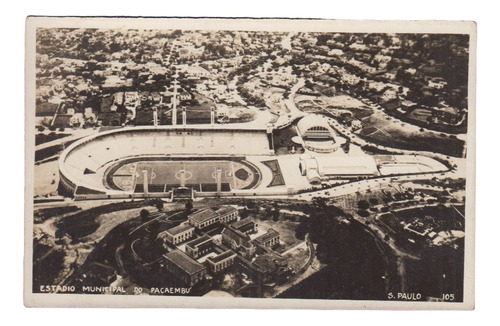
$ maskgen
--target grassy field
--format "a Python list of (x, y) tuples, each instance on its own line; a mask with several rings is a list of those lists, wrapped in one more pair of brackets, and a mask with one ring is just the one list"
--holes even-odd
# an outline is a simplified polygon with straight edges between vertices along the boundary
[(306, 245), (302, 246), (300, 246), (295, 250), (294, 250), (284, 256), (285, 258), (288, 262), (288, 266), (295, 272), (297, 272), (302, 268), (309, 258), (309, 251)]
[(458, 157), (462, 154), (464, 143), (462, 140), (447, 137), (433, 132), (421, 131), (417, 128), (407, 128), (408, 124), (403, 123), (395, 120), (388, 120), (380, 113), (374, 110), (374, 114), (362, 120), (363, 127), (358, 135), (368, 141), (389, 147), (413, 150), (437, 152), (447, 155)]
[[(257, 173), (248, 167), (248, 166), (238, 162), (230, 161), (169, 161), (155, 162), (139, 162), (136, 169), (137, 173), (136, 184), (144, 184), (144, 176), (142, 171), (148, 171), (148, 184), (163, 185), (179, 185), (181, 181), (182, 175), (181, 171), (185, 171), (184, 173), (186, 184), (206, 185), (211, 184), (216, 184), (216, 172), (219, 168), (222, 170), (221, 179), (222, 184), (228, 184), (234, 189), (240, 189), (250, 185), (255, 179)], [(122, 167), (118, 171), (130, 171), (130, 169)], [(114, 177), (115, 179), (121, 177)]]
[[(367, 107), (360, 101), (349, 96), (345, 95), (333, 96), (334, 97), (300, 95), (295, 98), (298, 107), (305, 112), (310, 112), (327, 114), (335, 116), (339, 116), (339, 112), (344, 112), (349, 111), (357, 119), (361, 120), (363, 126), (360, 131), (359, 136), (368, 141), (378, 144), (390, 147), (413, 150), (438, 152), (443, 154), (457, 157), (461, 156), (463, 150), (464, 142), (458, 139), (449, 137), (433, 132), (423, 131), (417, 126), (402, 122), (399, 119), (389, 118), (381, 112)], [(428, 110), (419, 109), (413, 111), (413, 118), (421, 122), (425, 122), (429, 114)]]
[[(155, 209), (151, 206), (146, 207), (140, 200), (135, 202), (126, 202), (109, 204), (81, 211), (60, 220), (56, 225), (60, 230), (71, 238), (73, 243), (81, 242), (84, 237), (86, 241), (98, 239), (100, 234), (104, 234), (117, 225), (128, 219), (134, 218), (139, 216), (139, 212), (142, 208)], [(94, 234), (94, 233), (99, 230), (98, 235)]]
[(37, 196), (53, 195), (57, 195), (57, 191), (59, 182), (58, 160), (54, 160), (38, 165), (34, 166), (35, 173), (34, 184), (34, 195)]
[[(148, 183), (161, 184), (180, 184), (181, 175), (180, 170), (186, 170), (185, 174), (186, 182), (191, 183), (216, 183), (216, 172), (217, 168), (222, 169), (222, 182), (228, 183), (231, 182), (232, 176), (231, 178), (232, 168), (230, 162), (203, 162), (202, 164), (199, 162), (186, 162), (177, 161), (173, 162), (142, 162), (138, 163), (137, 171), (148, 171)], [(140, 173), (137, 179), (137, 183), (141, 184), (144, 183), (142, 172)]]

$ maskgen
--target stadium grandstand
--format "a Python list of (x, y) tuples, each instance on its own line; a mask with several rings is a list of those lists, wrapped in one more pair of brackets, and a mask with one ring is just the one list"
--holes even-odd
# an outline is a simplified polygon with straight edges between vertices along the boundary
[[(73, 143), (62, 153), (59, 160), (60, 183), (63, 193), (71, 195), (97, 195), (122, 196), (126, 193), (133, 193), (139, 180), (140, 191), (163, 192), (179, 186), (196, 186), (198, 191), (208, 190), (217, 191), (229, 190), (231, 188), (250, 188), (255, 186), (259, 176), (258, 170), (251, 164), (243, 161), (246, 155), (256, 156), (273, 154), (266, 129), (205, 128), (207, 127), (175, 128), (171, 126), (160, 127), (137, 127), (114, 129), (97, 133)], [(149, 178), (145, 183), (143, 171), (147, 171)], [(218, 170), (221, 170), (219, 190), (218, 184)], [(199, 160), (205, 160), (205, 164), (192, 163)], [(110, 171), (115, 173), (112, 179), (107, 176)], [(151, 167), (157, 167), (157, 174)], [(120, 170), (127, 162), (129, 165)], [(195, 165), (201, 171), (196, 171)], [(235, 174), (241, 177), (236, 179)], [(164, 180), (159, 180), (165, 175)]]

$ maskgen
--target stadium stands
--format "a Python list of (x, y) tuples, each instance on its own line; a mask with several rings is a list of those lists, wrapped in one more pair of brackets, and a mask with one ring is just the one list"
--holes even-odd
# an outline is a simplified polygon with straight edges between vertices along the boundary
[[(185, 156), (194, 157), (211, 156), (215, 157), (226, 156), (269, 155), (271, 151), (265, 130), (212, 129), (176, 128), (166, 127), (141, 127), (114, 129), (98, 133), (77, 141), (70, 146), (60, 155), (59, 168), (62, 184), (66, 191), (73, 193), (77, 186), (84, 186), (90, 190), (114, 192), (121, 190), (113, 190), (106, 187), (105, 176), (106, 170), (110, 165), (123, 159), (137, 157), (168, 157)], [(223, 185), (223, 191), (229, 189), (229, 185)], [(153, 192), (159, 191), (156, 187), (152, 187)], [(211, 189), (211, 184), (206, 186)]]

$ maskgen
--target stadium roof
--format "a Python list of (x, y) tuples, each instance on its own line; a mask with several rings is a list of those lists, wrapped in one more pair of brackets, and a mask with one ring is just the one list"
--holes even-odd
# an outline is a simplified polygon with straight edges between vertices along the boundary
[(205, 267), (193, 259), (183, 252), (177, 249), (168, 253), (163, 255), (165, 259), (178, 267), (187, 273), (191, 275), (198, 273), (205, 269)]

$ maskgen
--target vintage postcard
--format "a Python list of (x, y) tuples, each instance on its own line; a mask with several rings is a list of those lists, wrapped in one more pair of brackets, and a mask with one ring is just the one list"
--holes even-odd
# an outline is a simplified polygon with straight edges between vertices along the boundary
[(342, 309), (474, 309), (475, 92), (476, 26), (473, 22), (415, 21), (340, 21), (336, 20), (28, 17), (26, 24), (26, 120), (25, 305), (32, 307), (156, 307)]

